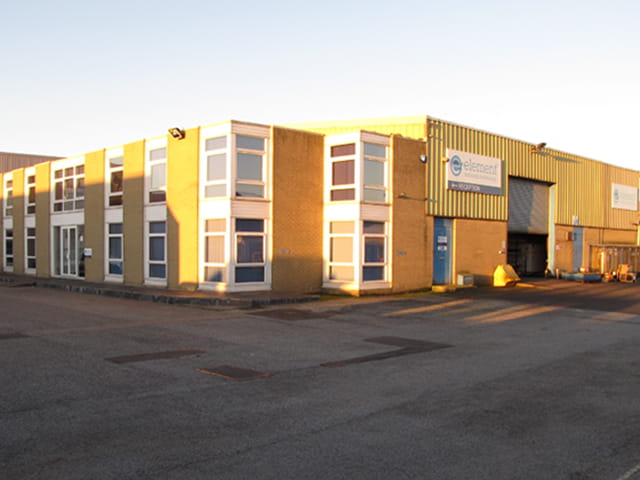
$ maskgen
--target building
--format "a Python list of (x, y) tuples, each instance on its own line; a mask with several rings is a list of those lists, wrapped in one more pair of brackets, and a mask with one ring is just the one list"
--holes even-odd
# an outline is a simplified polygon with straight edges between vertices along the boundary
[(63, 159), (47, 161), (2, 173), (2, 268), (4, 272), (191, 290), (302, 292), (325, 290), (356, 294), (407, 291), (455, 283), (461, 273), (472, 274), (477, 284), (489, 284), (496, 265), (510, 263), (522, 274), (542, 274), (545, 270), (610, 269), (617, 261), (638, 262), (638, 192), (640, 173), (589, 159), (424, 116), (276, 126), (233, 121), (185, 130), (172, 129), (170, 134)]

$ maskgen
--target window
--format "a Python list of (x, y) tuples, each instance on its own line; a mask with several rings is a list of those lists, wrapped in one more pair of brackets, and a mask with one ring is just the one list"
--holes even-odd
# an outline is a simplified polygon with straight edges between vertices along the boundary
[(84, 208), (84, 164), (75, 166), (54, 170), (54, 191), (53, 212), (71, 211)]
[(26, 175), (26, 191), (27, 195), (26, 202), (26, 215), (35, 214), (36, 208), (36, 178), (34, 174)]
[(5, 238), (4, 245), (5, 243), (4, 259), (4, 263), (6, 268), (12, 269), (14, 264), (13, 243), (13, 229), (5, 229)]
[(240, 135), (236, 135), (236, 176), (235, 193), (237, 197), (244, 197), (265, 198), (265, 176), (264, 172), (266, 147), (266, 139), (262, 138)]
[(13, 183), (12, 179), (6, 179), (5, 182), (4, 194), (5, 202), (5, 216), (12, 216), (13, 210)]
[(108, 275), (117, 275), (119, 276), (123, 275), (123, 223), (110, 223), (108, 226)]
[(107, 206), (121, 206), (123, 203), (123, 174), (124, 158), (121, 156), (110, 157), (107, 161), (107, 178), (109, 179), (108, 196), (108, 201)]
[(212, 138), (205, 139), (204, 147), (206, 158), (206, 174), (204, 190), (204, 195), (206, 198), (227, 197), (227, 136), (220, 136)]
[(236, 219), (235, 223), (236, 239), (236, 258), (235, 279), (236, 283), (259, 282), (264, 282), (265, 276), (265, 247), (264, 220), (260, 219)]
[(382, 145), (364, 143), (364, 180), (363, 201), (386, 202), (386, 147)]
[(350, 144), (331, 146), (331, 184), (330, 197), (331, 201), (349, 201), (355, 199), (355, 143)]
[(149, 278), (164, 279), (166, 278), (166, 222), (162, 221), (157, 222), (149, 222), (148, 249), (148, 274)]
[(385, 279), (386, 251), (385, 222), (363, 221), (364, 250), (363, 273), (363, 281), (381, 281)]
[(148, 199), (149, 203), (157, 203), (166, 201), (166, 173), (167, 151), (166, 147), (151, 149), (148, 153), (149, 183), (149, 195)]
[(205, 221), (204, 246), (204, 282), (226, 282), (225, 244), (226, 223), (225, 219), (209, 219)]
[(354, 281), (353, 251), (354, 243), (354, 229), (355, 223), (352, 221), (336, 221), (330, 222), (329, 233), (330, 249), (329, 258), (330, 262), (329, 269), (329, 279), (336, 281)]
[(26, 229), (26, 250), (25, 255), (26, 265), (26, 269), (32, 271), (36, 270), (36, 228), (28, 227)]

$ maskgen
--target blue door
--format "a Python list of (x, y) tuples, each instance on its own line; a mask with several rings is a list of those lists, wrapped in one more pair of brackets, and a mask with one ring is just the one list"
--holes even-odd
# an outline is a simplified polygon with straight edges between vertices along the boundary
[(574, 227), (573, 238), (573, 270), (577, 272), (582, 265), (583, 259), (583, 227)]
[(452, 231), (452, 220), (445, 218), (434, 218), (434, 251), (433, 282), (434, 285), (446, 285), (452, 283), (451, 274), (451, 269)]

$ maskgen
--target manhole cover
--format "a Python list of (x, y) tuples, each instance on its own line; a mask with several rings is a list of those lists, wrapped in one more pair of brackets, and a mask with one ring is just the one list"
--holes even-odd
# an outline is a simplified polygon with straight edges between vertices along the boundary
[(311, 319), (327, 318), (330, 314), (291, 308), (286, 309), (279, 309), (251, 312), (252, 315), (260, 316), (289, 321), (295, 321)]
[(271, 374), (267, 372), (262, 372), (250, 369), (226, 365), (219, 365), (221, 366), (210, 367), (201, 369), (197, 369), (198, 372), (236, 381), (246, 381), (269, 377)]
[(149, 353), (106, 358), (106, 360), (116, 364), (139, 362), (163, 359), (175, 359), (191, 355), (206, 353), (206, 351), (197, 349), (184, 349), (182, 350), (168, 351)]

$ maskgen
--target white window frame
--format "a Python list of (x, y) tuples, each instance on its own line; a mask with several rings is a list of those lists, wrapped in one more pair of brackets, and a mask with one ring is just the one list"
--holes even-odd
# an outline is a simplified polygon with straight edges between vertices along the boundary
[[(151, 220), (146, 222), (145, 223), (145, 283), (152, 285), (160, 285), (162, 286), (167, 284), (168, 274), (167, 249), (167, 220)], [(152, 238), (164, 238), (164, 244), (163, 261), (151, 260), (150, 256), (151, 256), (150, 242)], [(163, 277), (150, 276), (151, 265), (164, 265), (165, 269), (165, 276)], [(164, 233), (151, 233), (150, 228), (152, 223), (164, 223)]]
[[(365, 284), (387, 282), (388, 274), (388, 259), (389, 255), (388, 248), (388, 222), (386, 222), (375, 220), (363, 220), (362, 223), (361, 250), (362, 253), (360, 263), (362, 284)], [(366, 262), (366, 242), (367, 238), (377, 238), (383, 240), (383, 244), (384, 262)], [(368, 267), (383, 267), (383, 274), (381, 279), (369, 280), (365, 280), (364, 270)], [(383, 228), (383, 233), (365, 233), (365, 223), (373, 223), (382, 224)]]
[[(159, 138), (147, 140), (145, 144), (145, 192), (144, 205), (166, 205), (166, 194), (168, 179), (168, 150), (166, 137), (161, 137)], [(163, 186), (156, 188), (152, 188), (151, 179), (152, 181), (151, 174), (152, 167), (164, 164), (165, 170), (165, 181)], [(151, 155), (153, 151), (159, 150), (160, 149), (165, 149), (165, 157), (160, 160), (151, 160)], [(164, 192), (165, 198), (161, 201), (150, 201), (150, 195), (155, 192)]]
[[(13, 225), (9, 225), (5, 224), (3, 227), (3, 264), (5, 271), (9, 272), (13, 272), (15, 264), (15, 231)], [(11, 245), (11, 254), (9, 255), (7, 247), (10, 241)], [(11, 260), (9, 263), (9, 258)], [(8, 233), (11, 232), (11, 235)]]
[[(230, 218), (211, 218), (209, 219), (204, 219), (201, 227), (203, 232), (201, 238), (203, 239), (202, 246), (201, 279), (201, 283), (213, 286), (222, 286), (229, 283), (229, 259), (230, 255), (228, 242), (230, 226)], [(206, 251), (207, 239), (210, 237), (221, 237), (223, 240), (224, 250), (222, 262), (207, 262)], [(207, 277), (206, 272), (207, 267), (223, 269), (223, 278), (220, 282), (206, 280)], [(224, 231), (214, 232), (207, 232), (207, 222), (210, 220), (216, 220), (224, 222)]]
[[(233, 261), (232, 265), (233, 269), (233, 281), (235, 285), (243, 286), (250, 285), (263, 285), (268, 283), (267, 268), (268, 259), (267, 256), (267, 237), (268, 223), (266, 219), (262, 218), (241, 218), (237, 217), (232, 219), (233, 231)], [(240, 237), (262, 237), (262, 261), (258, 262), (246, 262), (240, 263), (238, 259), (239, 241)], [(252, 282), (238, 282), (237, 277), (237, 268), (256, 268), (263, 267), (263, 280)], [(237, 220), (251, 220), (262, 221), (263, 228), (261, 232), (245, 231), (237, 231)]]
[[(387, 145), (379, 144), (367, 141), (362, 141), (362, 202), (382, 204), (389, 203), (389, 191), (388, 187), (389, 183), (389, 169), (388, 154), (389, 148)], [(383, 185), (368, 185), (365, 183), (366, 165), (368, 161), (382, 164), (383, 170)], [(381, 157), (366, 153), (367, 151), (367, 145), (384, 148), (385, 156)], [(366, 199), (367, 190), (371, 190), (383, 192), (384, 196), (384, 200), (378, 200)]]
[[(327, 146), (327, 170), (325, 180), (326, 202), (334, 203), (343, 202), (357, 202), (359, 198), (358, 178), (360, 178), (359, 148), (360, 142), (354, 137), (351, 139), (347, 139), (343, 142), (333, 143)], [(343, 184), (333, 185), (333, 171), (335, 163), (352, 161), (354, 166), (353, 184)], [(343, 155), (332, 156), (332, 149), (336, 147), (349, 145), (354, 144), (354, 152)], [(345, 191), (347, 190), (353, 190), (353, 199), (337, 200), (332, 200), (332, 193), (335, 191)]]
[[(202, 181), (201, 180), (200, 197), (204, 200), (213, 200), (225, 198), (229, 198), (231, 185), (230, 181), (232, 168), (231, 169), (232, 148), (231, 148), (233, 136), (228, 133), (228, 129), (218, 132), (212, 131), (201, 139), (201, 170), (200, 174)], [(225, 178), (216, 180), (208, 180), (208, 157), (214, 155), (221, 155), (225, 154)], [(226, 145), (222, 148), (207, 150), (206, 144), (208, 140), (224, 137)], [(206, 192), (208, 187), (220, 186), (224, 184), (224, 194), (219, 196), (207, 196)]]
[[(36, 211), (37, 194), (36, 185), (36, 172), (35, 168), (29, 168), (25, 169), (25, 173), (24, 178), (25, 186), (24, 190), (25, 194), (25, 216), (35, 215)], [(35, 195), (33, 195), (34, 201), (30, 203), (30, 193), (32, 188)], [(32, 178), (33, 180), (32, 182), (28, 181)]]
[[(267, 186), (267, 178), (269, 138), (264, 136), (259, 136), (254, 134), (235, 132), (231, 139), (233, 164), (233, 188), (234, 198), (241, 199), (260, 200), (269, 198), (269, 194)], [(253, 155), (261, 157), (261, 179), (257, 180), (253, 179), (238, 179), (238, 156), (242, 154)], [(238, 147), (238, 137), (244, 137), (257, 138), (263, 140), (263, 149), (259, 150), (241, 147)], [(262, 188), (262, 196), (244, 196), (238, 195), (238, 184), (253, 186), (258, 186)]]
[(4, 175), (3, 180), (3, 196), (4, 200), (3, 211), (5, 217), (12, 217), (13, 215), (14, 200), (13, 195), (14, 186), (13, 183), (13, 174), (9, 173)]
[[(78, 158), (70, 159), (52, 162), (51, 167), (51, 177), (50, 181), (51, 189), (51, 210), (54, 215), (80, 211), (84, 210), (85, 174), (85, 160), (83, 156)], [(73, 197), (65, 199), (64, 194), (65, 182), (70, 179), (73, 181)], [(63, 199), (56, 201), (56, 184), (61, 183)], [(78, 195), (80, 180), (82, 183), (82, 196)], [(66, 204), (72, 202), (73, 208), (65, 208)], [(56, 179), (56, 172), (62, 171), (62, 175)], [(68, 175), (67, 169), (73, 169), (72, 174)], [(61, 205), (60, 209), (56, 210), (57, 205)]]
[[(121, 147), (107, 150), (105, 154), (105, 208), (122, 208), (124, 197), (124, 149)], [(112, 175), (121, 171), (122, 178), (121, 191), (112, 191)], [(111, 161), (121, 159), (121, 165), (111, 166)], [(120, 203), (117, 203), (112, 205), (112, 199), (116, 199), (120, 197)]]
[[(105, 281), (119, 282), (123, 282), (125, 265), (124, 264), (124, 225), (122, 221), (110, 221), (105, 224)], [(116, 238), (120, 240), (121, 258), (110, 258), (110, 242), (112, 238)], [(115, 262), (120, 261), (122, 268), (122, 273), (120, 274), (110, 272), (110, 265), (113, 260)], [(121, 233), (111, 233), (111, 225), (121, 225)]]
[[(356, 236), (356, 221), (352, 220), (334, 220), (327, 222), (328, 242), (328, 248), (327, 257), (328, 269), (326, 273), (326, 281), (337, 283), (353, 283), (356, 278), (356, 249), (357, 245)], [(336, 238), (350, 238), (352, 243), (351, 262), (341, 262), (332, 260), (331, 254), (332, 240)], [(346, 267), (351, 269), (351, 279), (340, 279), (332, 278), (332, 267)], [(334, 223), (349, 223), (352, 227), (351, 232), (331, 232), (333, 222)]]
[[(37, 265), (37, 233), (35, 224), (31, 225), (25, 225), (25, 248), (24, 252), (25, 256), (25, 272), (29, 274), (35, 274)], [(29, 242), (31, 239), (33, 241), (34, 249), (33, 255), (29, 255)], [(29, 267), (29, 261), (33, 259), (33, 267)], [(28, 234), (32, 230), (33, 235)]]

